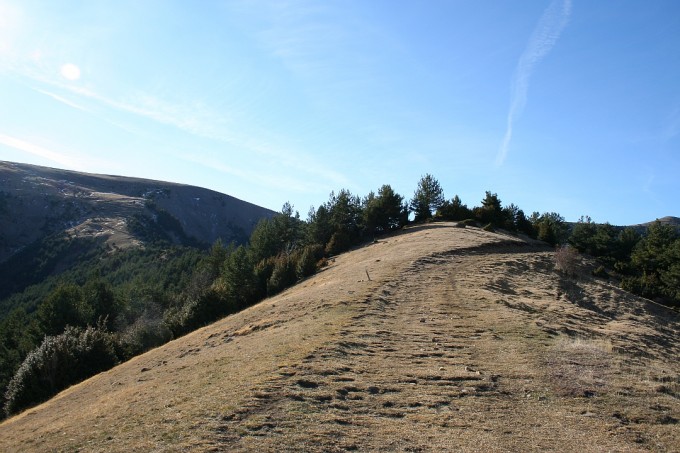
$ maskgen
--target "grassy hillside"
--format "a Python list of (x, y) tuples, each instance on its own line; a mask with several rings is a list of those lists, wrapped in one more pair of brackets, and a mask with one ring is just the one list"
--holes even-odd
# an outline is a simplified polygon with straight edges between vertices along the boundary
[[(212, 244), (245, 244), (258, 221), (274, 216), (272, 211), (207, 189), (153, 180), (92, 174), (0, 161), (0, 405), (5, 403), (8, 384), (26, 358), (44, 342), (44, 335), (60, 335), (68, 324), (74, 327), (102, 326), (116, 335), (117, 356), (123, 359), (166, 341), (180, 332), (170, 332), (168, 324), (180, 325), (189, 287), (192, 282), (198, 287), (196, 271)], [(49, 309), (45, 303), (50, 299), (59, 300), (60, 308)], [(163, 318), (171, 312), (179, 312), (174, 322)]]
[(554, 252), (539, 242), (443, 223), (409, 229), (338, 257), (321, 272), (273, 298), (171, 342), (68, 389), (48, 401), (0, 424), (0, 451), (10, 451), (440, 451), (674, 451), (680, 443), (677, 425), (680, 416), (680, 321), (677, 312), (625, 292), (592, 275), (589, 262), (578, 259), (571, 277), (555, 271)]

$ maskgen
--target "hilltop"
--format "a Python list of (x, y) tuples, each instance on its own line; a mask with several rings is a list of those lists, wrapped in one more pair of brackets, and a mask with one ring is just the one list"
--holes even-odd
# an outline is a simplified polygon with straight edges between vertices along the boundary
[[(680, 228), (680, 218), (672, 216), (667, 216), (656, 220), (662, 224), (669, 225), (670, 225), (677, 228)], [(653, 222), (648, 222), (641, 225), (641, 226), (645, 227), (649, 227)]]
[(625, 292), (603, 280), (592, 277), (589, 262), (582, 260), (577, 277), (567, 277), (554, 271), (553, 251), (540, 242), (473, 228), (456, 228), (454, 223), (437, 223), (408, 229), (334, 258), (324, 270), (278, 295), (135, 358), (64, 391), (52, 399), (0, 424), (0, 450), (5, 451), (435, 451), (673, 451), (680, 443), (680, 367), (678, 363), (680, 324), (677, 312)]

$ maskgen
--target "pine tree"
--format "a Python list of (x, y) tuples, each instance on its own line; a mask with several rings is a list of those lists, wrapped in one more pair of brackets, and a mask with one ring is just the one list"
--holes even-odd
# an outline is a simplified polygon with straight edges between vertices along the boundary
[(431, 219), (433, 214), (445, 201), (442, 188), (437, 180), (431, 174), (425, 174), (419, 181), (418, 186), (410, 203), (410, 208), (415, 214), (415, 222)]

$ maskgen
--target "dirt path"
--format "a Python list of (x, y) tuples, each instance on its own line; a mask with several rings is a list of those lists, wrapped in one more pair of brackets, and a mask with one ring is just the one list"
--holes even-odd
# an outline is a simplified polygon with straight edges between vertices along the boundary
[(406, 232), (337, 258), (327, 270), (274, 298), (166, 345), (66, 391), (53, 400), (0, 425), (0, 451), (330, 451), (677, 451), (680, 411), (679, 317), (589, 277), (566, 279), (553, 272), (552, 253), (537, 245), (477, 230), (438, 225)]
[[(251, 404), (223, 417), (220, 443), (246, 450), (294, 451), (300, 449), (332, 451), (463, 451), (647, 451), (651, 448), (670, 452), (678, 439), (671, 427), (674, 419), (659, 413), (671, 408), (650, 401), (665, 398), (643, 389), (636, 397), (651, 398), (635, 410), (649, 413), (637, 422), (656, 425), (656, 442), (643, 434), (651, 426), (629, 427), (620, 421), (631, 406), (598, 400), (614, 392), (612, 378), (627, 379), (644, 368), (624, 367), (616, 355), (596, 341), (563, 341), (556, 347), (555, 332), (540, 314), (542, 304), (554, 301), (560, 292), (542, 278), (551, 266), (551, 254), (524, 250), (528, 247), (495, 244), (425, 257), (406, 267), (397, 278), (382, 285), (361, 304), (354, 308), (354, 314), (333, 340), (304, 358), (302, 363), (286, 367), (258, 391)], [(585, 318), (581, 334), (591, 336), (597, 315), (580, 313)], [(556, 376), (565, 363), (578, 366), (571, 376)], [(520, 280), (525, 284), (520, 297), (511, 280)], [(525, 300), (514, 306), (510, 300), (515, 296)], [(672, 412), (678, 416), (677, 401)]]

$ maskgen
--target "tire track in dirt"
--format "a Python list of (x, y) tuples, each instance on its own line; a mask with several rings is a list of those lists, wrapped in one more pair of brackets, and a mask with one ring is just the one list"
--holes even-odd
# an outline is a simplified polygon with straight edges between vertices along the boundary
[[(546, 341), (550, 336), (530, 323), (526, 311), (510, 309), (492, 298), (480, 295), (480, 286), (492, 286), (496, 283), (488, 278), (502, 262), (528, 261), (538, 249), (512, 244), (493, 244), (426, 256), (402, 270), (398, 279), (387, 281), (372, 295), (356, 306), (351, 322), (342, 328), (336, 340), (325, 345), (295, 365), (286, 367), (256, 394), (251, 404), (225, 416), (219, 429), (230, 449), (351, 451), (382, 450), (415, 451), (459, 448), (463, 445), (476, 445), (488, 451), (522, 448), (524, 440), (516, 431), (541, 432), (548, 443), (556, 437), (539, 411), (532, 415), (535, 404), (526, 404), (527, 385), (538, 379), (537, 364), (526, 350), (526, 337)], [(518, 412), (524, 412), (525, 420), (514, 422)], [(504, 367), (503, 354), (513, 364)], [(560, 436), (569, 437), (569, 430), (564, 430)], [(522, 352), (526, 356), (517, 363)]]

